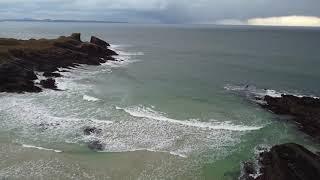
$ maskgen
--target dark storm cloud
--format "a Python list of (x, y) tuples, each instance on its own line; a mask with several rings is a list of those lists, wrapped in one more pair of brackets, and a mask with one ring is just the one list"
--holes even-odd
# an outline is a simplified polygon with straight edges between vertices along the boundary
[(200, 0), (196, 1), (188, 0), (90, 0), (86, 1), (82, 0), (0, 0), (0, 18), (37, 18), (41, 19), (45, 18), (60, 19), (78, 19), (115, 20), (119, 20), (135, 22), (152, 22), (175, 23), (190, 23), (215, 22), (219, 20), (228, 19), (244, 20), (252, 18), (261, 17), (289, 16), (293, 15), (304, 16), (320, 16), (320, 0)]

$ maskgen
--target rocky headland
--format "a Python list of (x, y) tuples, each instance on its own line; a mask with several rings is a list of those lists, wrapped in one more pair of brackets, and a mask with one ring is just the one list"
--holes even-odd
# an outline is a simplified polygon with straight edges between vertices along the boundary
[(264, 100), (267, 104), (261, 104), (262, 107), (273, 112), (274, 113), (280, 115), (288, 115), (292, 117), (289, 120), (295, 123), (301, 131), (313, 137), (315, 141), (320, 142), (320, 99), (311, 97), (300, 97), (292, 95), (284, 95), (284, 93), (281, 97), (277, 97), (265, 96)]
[[(247, 180), (317, 180), (320, 176), (320, 157), (318, 153), (314, 153), (300, 145), (291, 143), (273, 146), (270, 150), (260, 153), (257, 159), (259, 168), (255, 167), (253, 162), (247, 162), (243, 163), (243, 170), (242, 168), (243, 175), (238, 179)], [(285, 115), (289, 116), (288, 121), (297, 125), (300, 130), (312, 137), (316, 144), (320, 142), (320, 98), (298, 96), (281, 94), (281, 97), (264, 96), (263, 103), (258, 103), (261, 107), (278, 115)]]
[(320, 176), (320, 156), (310, 151), (304, 147), (300, 145), (292, 143), (277, 145), (273, 147), (268, 151), (261, 153), (258, 158), (258, 164), (259, 168), (254, 167), (254, 162), (247, 162), (243, 164), (243, 175), (238, 179), (243, 180), (318, 180)]
[[(40, 92), (44, 88), (56, 89), (54, 77), (60, 77), (59, 68), (68, 68), (75, 67), (81, 64), (92, 65), (99, 65), (108, 61), (115, 61), (113, 56), (118, 54), (109, 48), (110, 45), (106, 42), (96, 37), (92, 36), (90, 42), (85, 42), (81, 41), (80, 33), (75, 33), (68, 37), (62, 36), (56, 39), (37, 39), (23, 40), (0, 38), (0, 92), (13, 92), (17, 93), (30, 92)], [(41, 80), (39, 84), (34, 81), (38, 79), (37, 74), (42, 73), (47, 79)]]

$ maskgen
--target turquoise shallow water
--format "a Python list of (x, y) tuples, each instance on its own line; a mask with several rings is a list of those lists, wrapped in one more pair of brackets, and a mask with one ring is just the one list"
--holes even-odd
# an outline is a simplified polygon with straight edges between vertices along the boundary
[[(287, 142), (296, 142), (315, 150), (320, 148), (292, 125), (280, 120), (272, 114), (263, 110), (249, 99), (253, 96), (285, 92), (319, 96), (320, 86), (316, 83), (320, 76), (318, 69), (320, 56), (317, 45), (320, 39), (320, 31), (315, 29), (256, 28), (247, 27), (155, 25), (48, 23), (12, 23), (2, 22), (0, 28), (0, 37), (31, 38), (52, 38), (61, 35), (67, 35), (75, 31), (81, 32), (85, 41), (92, 35), (96, 35), (110, 42), (115, 50), (121, 55), (117, 58), (125, 60), (121, 63), (108, 63), (98, 67), (84, 66), (64, 74), (63, 78), (57, 79), (59, 88), (66, 91), (47, 91), (37, 94), (0, 94), (0, 177), (27, 179), (43, 178), (48, 179), (229, 179), (236, 179), (240, 172), (240, 162), (252, 158), (259, 147), (269, 147), (275, 144)], [(104, 142), (105, 152), (93, 152), (87, 149), (86, 143), (95, 140)], [(85, 126), (94, 126), (102, 129), (102, 134), (94, 136), (84, 136), (82, 132)]]

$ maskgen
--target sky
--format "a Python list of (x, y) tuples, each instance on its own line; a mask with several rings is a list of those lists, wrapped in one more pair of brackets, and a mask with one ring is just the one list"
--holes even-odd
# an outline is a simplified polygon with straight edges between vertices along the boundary
[(21, 18), (50, 19), (91, 20), (121, 21), (137, 23), (179, 23), (202, 24), (236, 24), (265, 25), (320, 26), (320, 0), (0, 0), (0, 19)]

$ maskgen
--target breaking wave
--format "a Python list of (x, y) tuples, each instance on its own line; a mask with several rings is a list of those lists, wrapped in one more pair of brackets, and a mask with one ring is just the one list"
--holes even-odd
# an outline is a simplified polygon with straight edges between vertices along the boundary
[(319, 97), (312, 95), (306, 95), (288, 92), (286, 91), (278, 91), (271, 89), (260, 89), (252, 85), (227, 85), (223, 88), (226, 89), (224, 90), (231, 91), (243, 94), (248, 97), (252, 97), (256, 99), (261, 99), (265, 96), (277, 97), (281, 97), (283, 95), (293, 95), (298, 97), (302, 97), (306, 96), (315, 98), (319, 99), (320, 97)]
[(22, 144), (23, 147), (27, 148), (31, 148), (40, 150), (53, 151), (57, 153), (61, 153), (63, 151), (59, 150), (46, 148), (38, 146), (29, 145), (25, 144)]
[(169, 118), (164, 116), (164, 113), (161, 113), (154, 110), (148, 107), (140, 106), (133, 106), (135, 107), (124, 108), (116, 107), (116, 109), (121, 110), (123, 110), (129, 114), (135, 117), (146, 118), (155, 120), (168, 122), (170, 123), (179, 124), (184, 126), (188, 126), (198, 128), (202, 128), (216, 130), (240, 131), (247, 131), (258, 130), (262, 128), (262, 127), (255, 126), (235, 125), (234, 125), (229, 122), (218, 122), (212, 123), (206, 122), (202, 122), (195, 120), (178, 120)]

